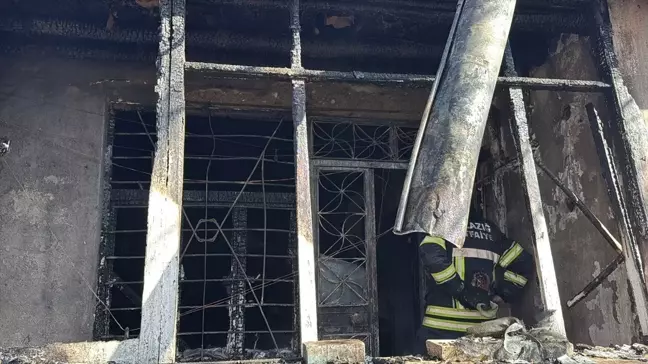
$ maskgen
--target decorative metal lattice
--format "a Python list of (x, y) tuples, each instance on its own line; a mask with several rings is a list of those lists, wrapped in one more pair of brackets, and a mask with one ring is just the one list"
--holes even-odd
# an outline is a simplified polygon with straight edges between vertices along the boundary
[(396, 125), (374, 125), (354, 123), (346, 121), (314, 121), (312, 125), (313, 145), (313, 157), (318, 158), (364, 160), (395, 161), (408, 161), (413, 147), (417, 132), (417, 128), (404, 127)]
[(345, 170), (318, 170), (316, 175), (318, 182), (317, 206), (318, 236), (318, 296), (320, 336), (324, 339), (347, 338), (356, 338), (365, 341), (369, 353), (376, 347), (378, 331), (375, 322), (377, 292), (375, 288), (375, 222), (374, 218), (373, 193), (373, 172), (366, 170), (359, 171)]

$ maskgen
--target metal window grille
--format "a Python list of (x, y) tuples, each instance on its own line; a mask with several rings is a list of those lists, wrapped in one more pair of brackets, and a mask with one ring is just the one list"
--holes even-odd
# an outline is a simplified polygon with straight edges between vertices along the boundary
[[(262, 356), (292, 357), (298, 348), (296, 301), (296, 259), (293, 132), (291, 123), (280, 120), (259, 120), (249, 116), (238, 119), (222, 116), (195, 117), (188, 118), (186, 133), (180, 285), (178, 344), (182, 357), (188, 360), (248, 358)], [(147, 207), (156, 132), (154, 114), (140, 111), (115, 112), (108, 131), (107, 180), (105, 195), (109, 198), (104, 209), (103, 243), (100, 270), (100, 291), (111, 312), (99, 307), (95, 331), (99, 339), (137, 337), (141, 318), (141, 297), (147, 226)]]

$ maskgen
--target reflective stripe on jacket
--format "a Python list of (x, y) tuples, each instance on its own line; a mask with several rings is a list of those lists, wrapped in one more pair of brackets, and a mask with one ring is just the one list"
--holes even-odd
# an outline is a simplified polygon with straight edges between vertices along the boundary
[[(465, 332), (467, 328), (478, 323), (496, 318), (498, 312), (490, 311), (483, 314), (476, 310), (465, 308), (456, 298), (463, 285), (471, 285), (485, 290), (509, 300), (520, 294), (533, 270), (533, 259), (519, 244), (506, 238), (494, 224), (487, 220), (470, 219), (465, 243), (462, 248), (458, 248), (440, 238), (427, 236), (422, 241), (420, 245), (421, 257), (427, 273), (427, 282), (426, 307), (423, 326), (439, 330)], [(495, 269), (498, 264), (504, 272), (503, 281), (495, 283)]]

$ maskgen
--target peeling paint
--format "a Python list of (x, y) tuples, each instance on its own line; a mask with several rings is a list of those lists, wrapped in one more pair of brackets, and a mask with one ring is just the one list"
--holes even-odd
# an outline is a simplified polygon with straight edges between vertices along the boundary
[[(618, 270), (608, 278), (608, 280), (595, 291), (596, 295), (586, 302), (586, 306), (588, 310), (593, 311), (593, 316), (598, 318), (595, 323), (591, 324), (588, 328), (588, 333), (593, 343), (606, 346), (623, 342), (631, 342), (632, 338), (628, 333), (628, 328), (633, 326), (633, 315), (629, 304), (623, 305), (618, 303), (619, 299), (617, 292), (621, 289), (627, 290), (627, 280), (623, 277), (622, 270)], [(600, 264), (595, 261), (596, 270), (600, 271)]]

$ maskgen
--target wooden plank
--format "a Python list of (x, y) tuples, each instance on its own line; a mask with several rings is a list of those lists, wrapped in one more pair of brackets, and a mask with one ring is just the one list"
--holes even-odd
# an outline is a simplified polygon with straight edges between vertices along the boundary
[(303, 343), (318, 340), (317, 323), (317, 301), (315, 273), (315, 250), (313, 236), (314, 230), (312, 208), (311, 168), (310, 164), (308, 132), (306, 114), (306, 93), (304, 81), (296, 80), (293, 84), (293, 114), (295, 147), (296, 181), (297, 229), (298, 264), (299, 270), (299, 297), (301, 342), (303, 351)]
[[(632, 289), (632, 299), (643, 337), (648, 337), (648, 294), (646, 287), (648, 272), (645, 268), (648, 256), (648, 135), (645, 121), (638, 106), (625, 85), (613, 46), (612, 28), (609, 16), (607, 1), (596, 1), (594, 7), (598, 52), (602, 74), (612, 85), (611, 92), (607, 94), (615, 119), (612, 125), (614, 132), (604, 127), (600, 121), (596, 121), (594, 137), (598, 148), (607, 148), (607, 145), (600, 145), (606, 140), (615, 141), (614, 157), (623, 168), (607, 171), (612, 165), (605, 168), (607, 187), (620, 188), (619, 176), (624, 183), (620, 191), (611, 191), (616, 195), (613, 200), (617, 206), (618, 218), (622, 219), (620, 226), (623, 233), (629, 239), (622, 239), (625, 257), (627, 275)], [(597, 134), (602, 134), (601, 140), (596, 141)]]
[(637, 240), (633, 232), (626, 202), (619, 180), (619, 174), (612, 151), (607, 142), (609, 131), (605, 127), (596, 110), (592, 104), (587, 104), (586, 108), (594, 141), (600, 161), (604, 179), (608, 188), (608, 193), (617, 219), (620, 232), (626, 271), (631, 290), (632, 299), (635, 304), (635, 310), (641, 330), (645, 336), (648, 332), (648, 296), (645, 286), (642, 281), (641, 266), (641, 258), (637, 246)]
[(184, 155), (185, 109), (184, 88), (184, 68), (185, 54), (184, 31), (185, 0), (160, 0), (161, 26), (161, 38), (159, 47), (157, 92), (159, 97), (157, 105), (157, 141), (151, 181), (148, 214), (148, 226), (144, 278), (141, 330), (138, 342), (138, 363), (174, 363), (176, 355), (176, 342), (180, 240)]
[(369, 355), (376, 357), (379, 356), (379, 328), (377, 274), (377, 245), (376, 222), (374, 174), (374, 169), (366, 169), (364, 173), (365, 215), (366, 266), (367, 278), (367, 286), (369, 305), (369, 326), (371, 335), (369, 349)]
[[(545, 310), (555, 312), (554, 319), (554, 329), (566, 336), (566, 334), (557, 280), (546, 221), (544, 216), (543, 207), (532, 148), (530, 142), (529, 130), (522, 90), (518, 87), (510, 87), (509, 91), (511, 108), (513, 113), (510, 126), (520, 165), (520, 173), (522, 185), (524, 189), (526, 202), (533, 229), (532, 233), (534, 240), (536, 266), (541, 294)], [(510, 76), (517, 76), (510, 46), (507, 46), (504, 63), (505, 75)]]
[[(316, 274), (313, 215), (312, 206), (313, 202), (312, 195), (310, 155), (309, 136), (306, 112), (306, 91), (305, 80), (292, 80), (292, 112), (294, 127), (294, 145), (296, 172), (296, 191), (297, 235), (300, 320), (301, 350), (304, 351), (304, 343), (318, 340), (317, 311)], [(291, 69), (295, 70), (302, 69), (301, 56), (300, 19), (299, 14), (300, 0), (292, 0), (290, 8), (290, 25), (293, 43), (291, 53)]]

